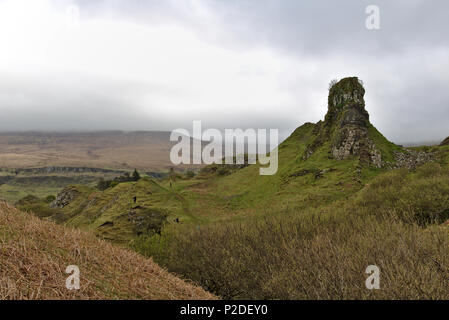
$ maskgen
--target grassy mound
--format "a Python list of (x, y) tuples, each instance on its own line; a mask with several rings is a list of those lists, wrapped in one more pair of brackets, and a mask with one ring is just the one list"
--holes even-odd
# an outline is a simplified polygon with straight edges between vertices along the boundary
[[(146, 259), (138, 254), (115, 246), (106, 242), (99, 240), (92, 234), (59, 226), (51, 222), (43, 221), (13, 208), (4, 203), (0, 203), (0, 299), (214, 299), (214, 296), (195, 286), (187, 283), (163, 270), (150, 259)], [(80, 270), (80, 290), (68, 290), (65, 286), (66, 277), (70, 276), (64, 272), (68, 265), (77, 265)]]
[(144, 178), (136, 182), (121, 183), (102, 191), (92, 187), (76, 185), (67, 187), (58, 195), (59, 199), (52, 205), (44, 198), (38, 198), (30, 196), (23, 198), (15, 204), (19, 210), (32, 212), (40, 217), (73, 227), (77, 227), (92, 231), (101, 238), (124, 244), (141, 234), (149, 235), (155, 233), (159, 233), (164, 224), (169, 220), (181, 217), (184, 221), (187, 217), (183, 214), (183, 199), (170, 188), (165, 188), (150, 178)]

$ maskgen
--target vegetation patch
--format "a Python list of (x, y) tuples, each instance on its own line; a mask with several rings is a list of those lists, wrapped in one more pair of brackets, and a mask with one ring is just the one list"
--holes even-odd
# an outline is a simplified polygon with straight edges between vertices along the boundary
[[(287, 210), (261, 218), (251, 218), (224, 224), (215, 223), (196, 228), (165, 229), (161, 236), (152, 237), (153, 243), (147, 247), (147, 253), (172, 271), (194, 280), (207, 289), (225, 298), (252, 299), (392, 299), (449, 299), (447, 288), (449, 276), (449, 241), (448, 230), (444, 224), (440, 225), (447, 217), (449, 202), (449, 170), (435, 164), (430, 164), (413, 171), (405, 170), (393, 171), (380, 176), (348, 200), (341, 200), (326, 206), (301, 210)], [(376, 264), (382, 270), (382, 290), (371, 291), (364, 289), (364, 271), (368, 264)]]

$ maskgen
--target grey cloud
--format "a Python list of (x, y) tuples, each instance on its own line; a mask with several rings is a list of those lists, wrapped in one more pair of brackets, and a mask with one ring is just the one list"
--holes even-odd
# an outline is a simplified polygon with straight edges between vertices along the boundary
[(138, 105), (143, 95), (159, 95), (182, 96), (187, 93), (169, 88), (144, 83), (81, 77), (73, 77), (65, 81), (56, 76), (54, 80), (48, 79), (44, 80), (37, 77), (33, 77), (26, 79), (3, 75), (0, 79), (0, 103), (3, 116), (0, 119), (0, 132), (9, 131), (40, 131), (125, 130), (162, 130), (171, 131), (178, 128), (184, 128), (191, 130), (193, 120), (203, 120), (203, 129), (212, 128), (281, 128), (280, 137), (284, 138), (290, 133), (282, 128), (295, 127), (295, 122), (280, 115), (240, 113), (237, 117), (232, 106), (217, 112), (192, 112), (188, 110), (179, 114), (168, 117), (157, 108), (150, 103), (143, 105)]
[(138, 97), (141, 93), (141, 84), (124, 83), (75, 77), (65, 82), (58, 77), (52, 81), (48, 79), (40, 79), (33, 77), (27, 79), (3, 76), (0, 80), (0, 104), (2, 108), (2, 114), (7, 116), (0, 117), (0, 131), (43, 130), (91, 130), (114, 129), (130, 129), (136, 127), (151, 129), (156, 126), (156, 123), (146, 123), (138, 109), (134, 107), (133, 99)]
[[(91, 80), (91, 84), (84, 79), (64, 86), (34, 79), (24, 83), (22, 79), (15, 82), (4, 76), (0, 80), (0, 106), (3, 115), (0, 119), (0, 130), (63, 129), (114, 129), (169, 130), (179, 127), (189, 128), (192, 120), (203, 119), (208, 127), (226, 128), (233, 127), (280, 128), (283, 137), (303, 123), (322, 119), (326, 110), (326, 85), (333, 77), (360, 75), (367, 85), (367, 108), (375, 125), (390, 139), (397, 142), (440, 140), (448, 135), (449, 97), (447, 87), (449, 71), (449, 56), (438, 65), (430, 66), (422, 61), (432, 59), (438, 50), (449, 48), (447, 33), (449, 29), (449, 2), (441, 0), (362, 1), (230, 0), (209, 0), (201, 3), (213, 18), (214, 24), (206, 17), (197, 14), (189, 1), (160, 0), (146, 1), (131, 0), (97, 1), (79, 0), (81, 15), (92, 19), (106, 14), (119, 19), (126, 19), (140, 24), (181, 23), (209, 42), (232, 49), (250, 49), (254, 47), (266, 47), (298, 61), (312, 59), (317, 69), (310, 75), (301, 74), (301, 70), (290, 70), (282, 81), (279, 90), (284, 90), (297, 99), (297, 105), (278, 105), (254, 115), (241, 108), (227, 106), (228, 111), (214, 107), (216, 101), (211, 101), (211, 109), (195, 114), (185, 112), (168, 116), (161, 113), (150, 103), (142, 107), (139, 98), (143, 95), (177, 95), (181, 98), (187, 94), (181, 89), (121, 81), (115, 83), (102, 79)], [(381, 30), (370, 31), (365, 28), (365, 7), (372, 4), (380, 6)], [(405, 55), (417, 57), (407, 62), (402, 60)], [(146, 115), (141, 114), (143, 109), (150, 110)]]
[[(337, 51), (347, 52), (349, 50), (368, 55), (383, 54), (394, 51), (401, 51), (414, 46), (449, 46), (449, 40), (444, 31), (449, 28), (449, 21), (446, 16), (449, 11), (449, 2), (442, 0), (400, 0), (396, 1), (380, 0), (362, 0), (358, 1), (350, 0), (331, 1), (327, 0), (306, 1), (288, 0), (210, 0), (199, 2), (220, 21), (224, 30), (220, 33), (213, 32), (214, 39), (224, 43), (230, 41), (237, 45), (247, 46), (268, 45), (291, 54), (333, 54)], [(172, 1), (162, 0), (144, 1), (138, 0), (93, 2), (85, 0), (78, 0), (80, 6), (101, 13), (112, 8), (121, 15), (143, 23), (152, 23), (160, 17), (173, 20), (181, 20), (192, 26), (196, 26), (198, 31), (207, 36), (208, 32), (207, 21), (196, 15), (190, 1)], [(381, 29), (374, 32), (365, 29), (365, 8), (369, 5), (377, 5), (380, 9)]]
[[(368, 55), (383, 54), (394, 51), (401, 51), (414, 46), (449, 45), (449, 41), (444, 32), (449, 26), (447, 15), (449, 8), (449, 2), (441, 0), (428, 1), (420, 0), (408, 0), (392, 1), (382, 0), (372, 1), (368, 0), (356, 1), (351, 0), (331, 1), (298, 1), (292, 0), (278, 1), (274, 0), (244, 1), (239, 0), (227, 1), (213, 0), (216, 11), (221, 17), (223, 22), (233, 30), (236, 37), (241, 38), (243, 42), (256, 44), (262, 42), (266, 43), (292, 54), (307, 55), (314, 54), (334, 54), (339, 51), (344, 52), (352, 51)], [(380, 10), (381, 30), (369, 31), (365, 28), (366, 13), (364, 9), (369, 5), (377, 5)]]

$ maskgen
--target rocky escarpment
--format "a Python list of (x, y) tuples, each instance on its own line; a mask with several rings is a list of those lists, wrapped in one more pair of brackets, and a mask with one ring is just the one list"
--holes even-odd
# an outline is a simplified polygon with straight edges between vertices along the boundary
[(448, 137), (439, 145), (444, 146), (449, 145), (449, 137)]
[(30, 168), (21, 168), (15, 169), (16, 173), (41, 174), (64, 173), (112, 173), (119, 174), (123, 172), (122, 170), (113, 170), (100, 168), (80, 167), (69, 167), (51, 166), (46, 167)]
[[(8, 169), (4, 168), (0, 168), (0, 172), (12, 173), (16, 175), (21, 174), (66, 174), (72, 173), (81, 174), (97, 174), (95, 173), (104, 174), (122, 174), (129, 171), (125, 170), (119, 170), (89, 167), (77, 167), (55, 166), (49, 166), (45, 167), (25, 168)], [(167, 174), (163, 172), (141, 171), (143, 173), (149, 176), (157, 178), (163, 178)]]
[(369, 120), (369, 115), (365, 108), (365, 103), (364, 98), (365, 90), (361, 82), (357, 77), (351, 77), (345, 78), (333, 84), (330, 89), (328, 99), (328, 111), (323, 122), (318, 122), (315, 132), (317, 136), (315, 140), (307, 147), (304, 158), (310, 157), (318, 147), (319, 147), (330, 141), (330, 153), (333, 158), (339, 160), (343, 160), (354, 156), (359, 157), (362, 163), (380, 167), (384, 164), (382, 154), (370, 133), (374, 130)]

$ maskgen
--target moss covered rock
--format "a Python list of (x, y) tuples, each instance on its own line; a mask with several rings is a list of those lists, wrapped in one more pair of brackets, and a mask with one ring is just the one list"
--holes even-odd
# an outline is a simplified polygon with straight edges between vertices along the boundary
[(385, 159), (391, 161), (394, 157), (393, 153), (398, 147), (391, 143), (380, 134), (371, 124), (369, 120), (369, 115), (365, 108), (365, 103), (364, 98), (365, 90), (361, 81), (356, 77), (348, 77), (334, 83), (329, 89), (328, 104), (328, 111), (323, 122), (318, 123), (317, 127), (316, 138), (307, 148), (303, 158), (308, 158), (319, 148), (330, 141), (330, 157), (338, 160), (342, 160), (357, 156), (362, 164), (372, 165), (376, 167), (383, 167)]

